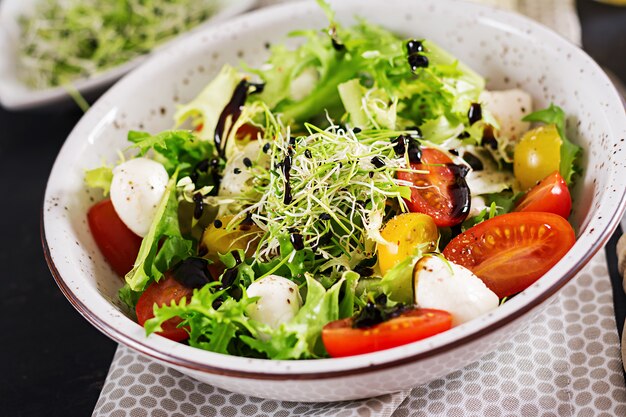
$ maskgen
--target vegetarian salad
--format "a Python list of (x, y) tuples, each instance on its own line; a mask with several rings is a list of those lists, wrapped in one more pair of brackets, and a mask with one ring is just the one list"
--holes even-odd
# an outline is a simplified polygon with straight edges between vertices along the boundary
[(111, 266), (126, 282), (119, 295), (146, 331), (202, 349), (240, 356), (275, 359), (341, 357), (390, 348), (429, 337), (487, 313), (532, 284), (558, 262), (575, 242), (575, 233), (567, 220), (572, 204), (568, 188), (575, 177), (580, 149), (566, 138), (564, 112), (556, 106), (533, 112), (531, 96), (522, 90), (486, 91), (485, 79), (430, 40), (404, 38), (364, 20), (349, 27), (338, 24), (326, 3), (320, 2), (331, 23), (325, 30), (304, 30), (293, 33), (304, 41), (295, 49), (272, 44), (268, 61), (259, 68), (225, 66), (194, 100), (177, 108), (175, 129), (153, 134), (131, 130), (128, 135), (132, 157), (86, 172), (87, 185), (103, 189), (107, 198), (91, 207), (87, 216), (94, 239)]

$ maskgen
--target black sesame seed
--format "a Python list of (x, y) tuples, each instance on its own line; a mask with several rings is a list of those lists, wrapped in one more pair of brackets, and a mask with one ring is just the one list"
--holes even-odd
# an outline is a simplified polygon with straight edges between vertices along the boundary
[(417, 54), (413, 55), (409, 55), (408, 61), (412, 71), (414, 72), (419, 68), (424, 68), (428, 67), (429, 63), (429, 61), (427, 57), (423, 55)]
[(246, 156), (243, 160), (243, 164), (247, 167), (250, 168), (252, 165), (252, 161), (247, 157)]
[(312, 154), (310, 150), (308, 149), (306, 149), (304, 153), (305, 156), (310, 159), (311, 157), (312, 159)]
[(482, 119), (482, 112), (481, 105), (478, 103), (472, 103), (468, 111), (468, 117), (470, 125), (471, 125), (477, 122)]
[(385, 163), (380, 157), (376, 156), (371, 159), (371, 163), (377, 168), (381, 168), (385, 166)]
[(368, 173), (369, 178), (373, 178), (374, 177), (374, 173), (375, 172), (371, 171)]
[(263, 147), (262, 149), (264, 153), (268, 153), (268, 150), (269, 152), (271, 146), (270, 143), (266, 143)]
[(234, 174), (239, 174), (241, 173), (241, 169), (238, 168), (234, 168)]
[(222, 221), (221, 221), (218, 219), (216, 219), (213, 223), (214, 227), (218, 229), (222, 227), (223, 225)]
[(322, 213), (319, 217), (320, 220), (325, 221), (330, 220), (331, 218), (330, 214), (326, 213)]
[(292, 233), (290, 237), (290, 241), (293, 246), (295, 250), (301, 250), (304, 248), (304, 244), (303, 240), (302, 235), (296, 233)]
[(407, 43), (406, 47), (407, 49), (407, 53), (410, 55), (416, 54), (424, 51), (424, 49), (422, 41), (416, 40), (409, 40)]
[(356, 127), (352, 129), (353, 133), (356, 134), (360, 133), (362, 130), (358, 127)]

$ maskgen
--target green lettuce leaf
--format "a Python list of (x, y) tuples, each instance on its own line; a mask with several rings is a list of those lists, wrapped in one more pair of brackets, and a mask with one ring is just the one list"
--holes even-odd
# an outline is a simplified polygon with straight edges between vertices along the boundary
[(102, 188), (104, 196), (108, 195), (113, 177), (112, 168), (106, 166), (105, 166), (85, 171), (85, 181), (88, 187), (93, 188)]
[(142, 293), (137, 291), (133, 291), (126, 282), (123, 287), (118, 291), (118, 297), (124, 304), (128, 306), (130, 310), (133, 315), (135, 314), (135, 308), (138, 301)]
[(542, 122), (548, 124), (555, 124), (562, 141), (560, 152), (560, 163), (559, 172), (568, 184), (572, 184), (572, 176), (578, 172), (577, 159), (583, 149), (579, 146), (574, 144), (567, 138), (565, 129), (566, 125), (566, 114), (560, 107), (552, 104), (548, 108), (537, 111), (527, 115), (521, 120), (529, 122)]
[(417, 246), (413, 255), (407, 257), (401, 261), (392, 268), (386, 272), (379, 284), (380, 287), (390, 300), (410, 305), (414, 303), (413, 268), (415, 264), (423, 255), (428, 250), (429, 244), (425, 243)]
[(126, 275), (125, 279), (132, 291), (142, 291), (151, 280), (158, 281), (169, 268), (179, 261), (185, 259), (193, 254), (193, 242), (182, 237), (178, 220), (178, 203), (175, 190), (178, 172), (174, 172), (168, 183), (165, 191), (147, 235), (143, 238), (138, 255), (132, 270)]
[(133, 131), (129, 131), (128, 136), (128, 140), (134, 144), (132, 147), (139, 150), (138, 156), (143, 156), (149, 151), (153, 151), (155, 160), (163, 164), (167, 172), (171, 175), (177, 170), (181, 177), (186, 176), (195, 165), (202, 160), (214, 156), (215, 152), (215, 148), (212, 141), (204, 141), (199, 138), (192, 132), (184, 130), (167, 130), (154, 135), (145, 132)]
[(231, 353), (233, 346), (237, 341), (236, 336), (241, 333), (256, 335), (255, 331), (245, 313), (247, 307), (254, 302), (257, 298), (248, 298), (245, 294), (238, 301), (228, 296), (218, 308), (214, 308), (214, 302), (219, 298), (224, 296), (225, 290), (218, 291), (219, 282), (214, 282), (206, 285), (200, 289), (195, 290), (190, 300), (183, 298), (177, 303), (173, 301), (170, 305), (165, 305), (154, 308), (154, 318), (147, 320), (144, 325), (147, 335), (162, 330), (161, 325), (166, 321), (177, 316), (183, 319), (181, 326), (189, 326), (190, 332), (189, 345), (195, 347), (206, 350), (226, 354)]

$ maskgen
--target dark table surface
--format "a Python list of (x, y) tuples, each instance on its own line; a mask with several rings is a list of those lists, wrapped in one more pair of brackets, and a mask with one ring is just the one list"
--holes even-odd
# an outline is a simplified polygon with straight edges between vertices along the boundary
[[(0, 179), (4, 196), (0, 226), (5, 237), (0, 244), (0, 262), (8, 268), (2, 278), (4, 291), (0, 297), (0, 320), (2, 361), (0, 365), (0, 416), (90, 416), (103, 384), (116, 344), (100, 333), (78, 314), (64, 297), (52, 279), (43, 257), (39, 231), (39, 214), (47, 178), (55, 158), (63, 142), (81, 116), (81, 111), (70, 103), (50, 108), (16, 112), (0, 109)], [(577, 2), (582, 25), (584, 48), (602, 65), (608, 68), (620, 78), (626, 81), (626, 9), (604, 5), (587, 0)], [(619, 331), (623, 322), (626, 303), (622, 292), (617, 285), (615, 289)], [(616, 284), (618, 280), (613, 267)]]

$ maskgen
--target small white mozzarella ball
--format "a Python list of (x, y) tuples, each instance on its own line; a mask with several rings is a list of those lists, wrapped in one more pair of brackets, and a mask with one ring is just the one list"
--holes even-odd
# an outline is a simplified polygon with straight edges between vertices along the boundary
[(247, 293), (248, 297), (261, 297), (253, 304), (247, 307), (247, 312), (249, 317), (256, 321), (263, 323), (274, 329), (278, 328), (281, 324), (290, 321), (298, 312), (302, 305), (302, 301), (297, 284), (290, 280), (277, 275), (270, 275), (252, 283), (247, 289)]
[(111, 200), (114, 208), (119, 217), (129, 229), (139, 236), (145, 236), (148, 232), (166, 188), (169, 177), (163, 165), (150, 159), (144, 158), (135, 158), (122, 163), (113, 169), (113, 176), (110, 191)]
[(258, 140), (252, 140), (239, 152), (235, 153), (227, 162), (224, 170), (224, 174), (220, 184), (218, 195), (223, 197), (238, 196), (244, 193), (250, 188), (249, 181), (252, 177), (249, 166), (248, 168), (243, 161), (247, 158), (254, 163), (265, 163), (268, 159), (267, 155), (262, 152), (263, 142)]
[(532, 111), (532, 97), (526, 92), (519, 89), (510, 89), (512, 90), (494, 91), (483, 91), (480, 95), (479, 100), (486, 109), (494, 115), (500, 125), (499, 134), (514, 142), (520, 139), (523, 134), (529, 129), (531, 123), (520, 120)]
[(436, 256), (424, 256), (416, 265), (414, 271), (415, 301), (420, 307), (437, 309), (449, 312), (453, 317), (452, 325), (455, 326), (473, 319), (499, 306), (499, 297), (493, 292), (476, 276), (469, 270), (464, 267), (451, 262), (447, 262)]

